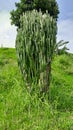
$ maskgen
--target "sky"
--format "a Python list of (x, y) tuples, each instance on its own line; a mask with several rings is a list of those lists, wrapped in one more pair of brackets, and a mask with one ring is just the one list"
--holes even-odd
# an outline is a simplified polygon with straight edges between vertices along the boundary
[[(11, 25), (10, 16), (10, 11), (13, 9), (15, 9), (15, 2), (21, 1), (19, 0), (0, 0), (0, 47), (15, 47), (15, 41), (17, 32), (16, 31), (16, 27)], [(69, 41), (68, 48), (71, 50), (69, 51), (73, 53), (73, 0), (57, 0), (59, 7), (60, 12), (58, 20), (58, 28), (57, 41), (63, 40), (65, 41)]]

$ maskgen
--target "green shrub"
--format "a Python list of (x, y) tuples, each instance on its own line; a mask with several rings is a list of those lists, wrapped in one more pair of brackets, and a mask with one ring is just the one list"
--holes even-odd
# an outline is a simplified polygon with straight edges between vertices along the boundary
[(49, 16), (47, 12), (46, 13), (45, 15), (42, 15), (41, 11), (39, 12), (35, 11), (25, 13), (21, 18), (21, 26), (18, 32), (16, 40), (16, 47), (18, 59), (18, 63), (20, 67), (22, 74), (24, 78), (27, 82), (27, 83), (31, 85), (33, 82), (38, 83), (45, 84), (43, 83), (47, 84), (47, 88), (49, 85), (51, 67), (51, 63), (54, 52), (54, 48), (56, 43), (56, 35), (57, 31), (56, 22), (53, 18)]

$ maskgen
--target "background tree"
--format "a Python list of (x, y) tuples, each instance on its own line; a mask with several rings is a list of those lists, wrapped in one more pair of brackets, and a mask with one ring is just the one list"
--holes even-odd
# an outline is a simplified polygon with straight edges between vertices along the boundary
[(59, 12), (58, 6), (56, 0), (22, 0), (18, 3), (15, 3), (16, 9), (17, 10), (12, 10), (11, 13), (11, 24), (13, 24), (18, 27), (20, 27), (20, 16), (27, 11), (31, 11), (31, 10), (35, 9), (39, 11), (41, 8), (41, 10), (44, 14), (46, 11), (47, 10), (50, 15), (57, 20)]

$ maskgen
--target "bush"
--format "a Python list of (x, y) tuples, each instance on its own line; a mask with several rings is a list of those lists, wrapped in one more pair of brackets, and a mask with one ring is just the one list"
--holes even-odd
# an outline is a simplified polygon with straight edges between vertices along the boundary
[[(56, 22), (53, 18), (49, 16), (47, 12), (46, 13), (45, 15), (41, 15), (43, 14), (34, 10), (35, 11), (25, 13), (21, 18), (21, 26), (18, 32), (16, 40), (16, 47), (18, 59), (18, 63), (20, 67), (24, 80), (26, 80), (29, 85), (31, 86), (32, 83), (37, 83), (44, 84), (45, 82), (47, 88), (44, 89), (48, 89), (50, 80), (51, 64), (52, 59), (54, 51), (54, 49), (56, 42)], [(41, 86), (43, 86), (42, 84)]]

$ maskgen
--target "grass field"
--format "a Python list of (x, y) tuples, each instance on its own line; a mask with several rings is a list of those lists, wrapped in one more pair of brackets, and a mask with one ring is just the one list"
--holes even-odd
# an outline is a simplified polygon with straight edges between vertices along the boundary
[[(0, 130), (73, 130), (73, 56), (72, 54), (56, 56), (54, 59), (52, 66), (52, 80), (50, 88), (49, 96), (49, 100), (48, 101), (47, 97), (43, 103), (40, 98), (37, 95), (37, 93), (33, 93), (32, 95), (29, 94), (26, 88), (26, 86), (21, 77), (20, 70), (19, 70), (17, 62), (15, 49), (0, 48)], [(35, 88), (37, 87), (36, 85)]]

